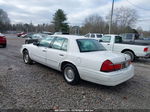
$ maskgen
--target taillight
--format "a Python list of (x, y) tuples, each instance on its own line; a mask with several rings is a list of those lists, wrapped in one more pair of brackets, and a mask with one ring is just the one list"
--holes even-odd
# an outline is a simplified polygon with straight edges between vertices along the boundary
[(100, 71), (105, 72), (110, 72), (122, 69), (128, 67), (131, 63), (131, 61), (129, 61), (119, 64), (114, 64), (109, 60), (105, 60), (107, 61), (104, 61), (101, 67)]
[(122, 64), (118, 64), (114, 65), (114, 70), (118, 70), (122, 68)]
[(144, 47), (144, 52), (148, 52), (148, 47), (146, 47), (145, 49)]
[(114, 66), (112, 62), (109, 60), (105, 60), (107, 61), (104, 61), (101, 67), (101, 71), (105, 72), (109, 72), (114, 70)]
[(1, 36), (2, 40), (3, 39), (7, 38), (5, 36)]

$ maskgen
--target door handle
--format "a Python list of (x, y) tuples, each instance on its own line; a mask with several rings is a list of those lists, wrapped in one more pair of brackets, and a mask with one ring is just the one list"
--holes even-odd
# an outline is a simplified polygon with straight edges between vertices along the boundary
[(59, 54), (59, 56), (65, 56), (63, 54)]
[(106, 44), (109, 45), (111, 44)]
[(44, 52), (46, 52), (46, 50), (41, 50)]

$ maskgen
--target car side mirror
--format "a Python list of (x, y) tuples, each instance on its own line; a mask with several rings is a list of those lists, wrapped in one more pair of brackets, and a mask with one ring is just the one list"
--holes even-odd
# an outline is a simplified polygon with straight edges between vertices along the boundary
[(101, 40), (99, 40), (99, 42), (104, 42)]
[(34, 45), (38, 46), (39, 44), (39, 42), (33, 42), (33, 46)]

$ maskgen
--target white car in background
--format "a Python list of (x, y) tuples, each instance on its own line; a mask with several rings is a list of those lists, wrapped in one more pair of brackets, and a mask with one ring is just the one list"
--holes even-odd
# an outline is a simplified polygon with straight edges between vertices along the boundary
[(33, 60), (34, 61), (38, 62), (45, 65), (62, 72), (65, 80), (68, 83), (72, 85), (79, 83), (80, 79), (81, 79), (96, 83), (109, 86), (114, 86), (126, 81), (134, 76), (134, 68), (132, 64), (130, 62), (130, 58), (128, 55), (120, 53), (114, 53), (110, 51), (106, 51), (104, 47), (97, 41), (93, 39), (89, 39), (81, 36), (65, 35), (53, 35), (46, 38), (44, 39), (39, 42), (35, 42), (32, 44), (28, 44), (22, 45), (21, 52), (23, 55), (23, 59), (26, 64), (31, 64)]
[(89, 33), (85, 35), (85, 37), (95, 39), (99, 41), (100, 41), (103, 35), (104, 34), (96, 33)]
[(124, 53), (130, 56), (131, 60), (132, 61), (133, 61), (137, 58), (141, 58), (139, 57), (146, 58), (150, 58), (150, 44), (144, 43), (125, 42), (121, 39), (123, 38), (118, 35), (110, 34), (106, 34), (108, 35), (104, 35), (101, 40), (100, 43), (101, 44), (109, 51), (119, 52), (120, 53)]

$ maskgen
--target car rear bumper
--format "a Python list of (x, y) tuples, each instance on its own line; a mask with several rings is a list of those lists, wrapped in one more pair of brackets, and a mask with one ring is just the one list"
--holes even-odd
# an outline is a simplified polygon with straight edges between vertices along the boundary
[(0, 40), (0, 45), (3, 45), (7, 43), (7, 41), (5, 40)]
[(150, 58), (150, 53), (149, 53), (144, 57), (146, 58)]
[(81, 72), (79, 70), (79, 74), (80, 73), (84, 73), (80, 75), (81, 78), (85, 80), (99, 84), (105, 85), (108, 86), (115, 86), (126, 81), (130, 79), (134, 76), (134, 68), (131, 64), (129, 67), (118, 71), (112, 72), (107, 73), (98, 71), (94, 72), (96, 71), (91, 71), (86, 69), (86, 71), (81, 70)]
[(148, 54), (145, 54), (145, 56), (138, 56), (136, 57), (143, 58), (150, 58), (150, 53), (146, 53)]

